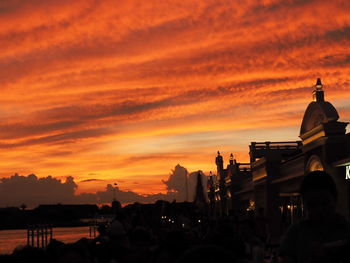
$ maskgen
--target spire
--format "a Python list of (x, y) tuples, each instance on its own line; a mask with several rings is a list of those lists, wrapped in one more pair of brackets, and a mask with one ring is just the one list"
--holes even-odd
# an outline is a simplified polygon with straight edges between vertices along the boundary
[(216, 156), (215, 162), (217, 166), (218, 171), (222, 171), (223, 169), (223, 160), (222, 156), (221, 156), (219, 151), (216, 153), (218, 153), (217, 158)]
[(316, 87), (318, 89), (322, 89), (322, 85), (323, 86), (320, 78), (317, 78)]
[(202, 176), (200, 171), (198, 171), (197, 174), (197, 179), (196, 190), (194, 199), (194, 203), (199, 207), (204, 207), (206, 203), (206, 200), (205, 195), (203, 189), (202, 180)]
[(314, 91), (313, 92), (313, 100), (316, 102), (324, 102), (324, 95), (323, 86), (320, 78), (317, 78), (317, 79)]
[(232, 153), (231, 152), (229, 161), (230, 165), (233, 165), (234, 157)]

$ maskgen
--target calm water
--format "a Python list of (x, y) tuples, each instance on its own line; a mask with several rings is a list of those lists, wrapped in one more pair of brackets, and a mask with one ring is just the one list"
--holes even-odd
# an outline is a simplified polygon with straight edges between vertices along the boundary
[[(27, 239), (26, 234), (27, 236), (27, 230), (0, 230), (0, 254), (5, 254), (10, 253), (18, 246), (22, 245), (26, 245)], [(53, 238), (65, 242), (74, 242), (82, 238), (89, 238), (89, 227), (81, 227), (59, 228), (53, 228)]]

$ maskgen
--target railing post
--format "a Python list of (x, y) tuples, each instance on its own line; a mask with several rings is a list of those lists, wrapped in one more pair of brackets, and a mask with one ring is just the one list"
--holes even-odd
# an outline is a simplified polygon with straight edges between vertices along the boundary
[(42, 248), (46, 247), (45, 246), (44, 239), (45, 241), (45, 227), (43, 224), (41, 227), (41, 240)]
[(31, 234), (31, 244), (32, 242), (31, 246), (34, 247), (35, 242), (34, 237), (34, 228), (32, 225)]
[(27, 244), (29, 247), (30, 243), (30, 230), (28, 225), (27, 232)]
[(40, 232), (38, 225), (36, 228), (36, 242), (37, 240), (36, 244), (37, 242), (37, 247), (41, 246), (40, 245), (40, 241), (39, 238), (40, 234), (39, 232)]
[(45, 234), (44, 235), (45, 239), (44, 244), (45, 242), (45, 248), (48, 244), (48, 241), (47, 243), (48, 239), (47, 240), (48, 232), (48, 227), (49, 226), (45, 225), (45, 229), (44, 230)]

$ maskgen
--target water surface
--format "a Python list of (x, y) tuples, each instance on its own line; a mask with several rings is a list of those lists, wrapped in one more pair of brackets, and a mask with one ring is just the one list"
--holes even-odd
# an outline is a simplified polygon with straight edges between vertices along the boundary
[[(26, 245), (27, 241), (27, 230), (21, 229), (23, 230), (0, 230), (0, 254), (6, 254), (10, 253), (18, 246)], [(89, 227), (85, 226), (83, 227), (67, 227), (53, 228), (53, 238), (66, 243), (78, 241), (81, 238), (89, 238)]]

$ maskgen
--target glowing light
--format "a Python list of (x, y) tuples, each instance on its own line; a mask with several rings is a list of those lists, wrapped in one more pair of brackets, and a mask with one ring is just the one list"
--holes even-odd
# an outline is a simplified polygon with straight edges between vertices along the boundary
[(347, 166), (346, 167), (346, 175), (345, 179), (348, 180), (350, 180), (350, 165), (349, 165)]

